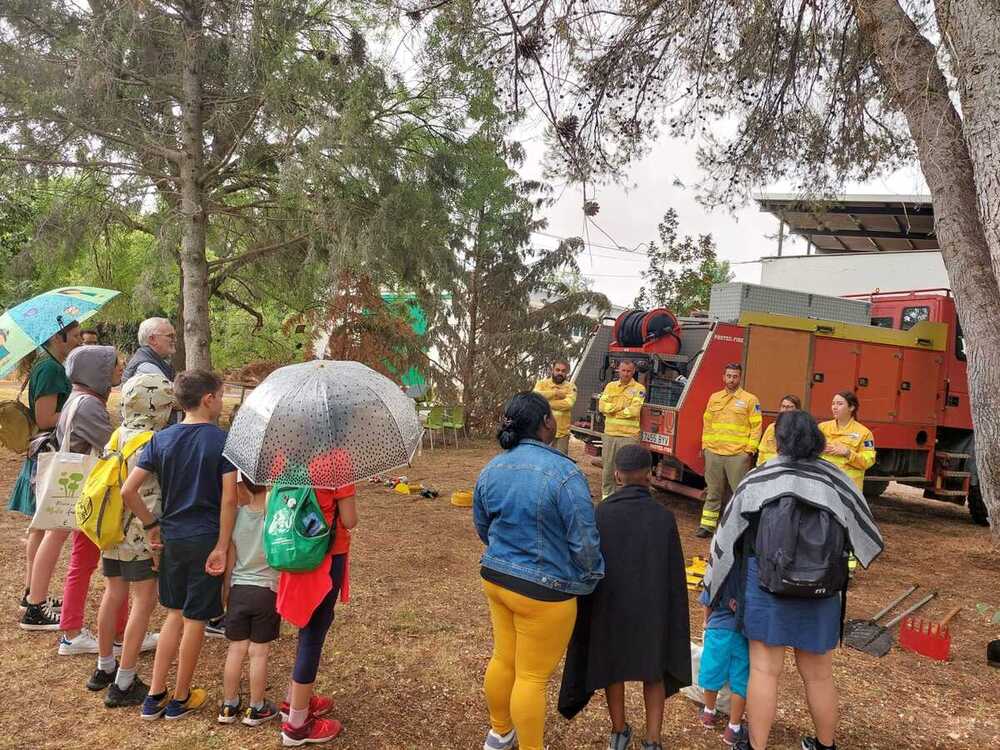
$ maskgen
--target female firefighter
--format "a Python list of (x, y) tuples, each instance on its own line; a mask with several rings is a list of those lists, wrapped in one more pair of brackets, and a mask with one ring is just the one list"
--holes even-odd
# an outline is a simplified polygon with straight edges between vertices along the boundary
[[(756, 465), (758, 466), (773, 458), (777, 455), (777, 448), (775, 434), (775, 423), (771, 423), (766, 429), (759, 445)], [(798, 396), (789, 394), (782, 397), (779, 406), (779, 412), (795, 411), (801, 409), (801, 401)]]
[(840, 468), (854, 483), (860, 492), (863, 492), (865, 471), (875, 463), (876, 455), (873, 436), (870, 430), (856, 419), (859, 407), (858, 397), (851, 391), (842, 391), (833, 396), (831, 408), (834, 419), (823, 422), (818, 426), (826, 439), (826, 445), (822, 457)]
[[(863, 494), (865, 471), (875, 464), (876, 456), (874, 440), (871, 430), (856, 420), (860, 402), (854, 392), (847, 390), (835, 394), (832, 400), (831, 409), (834, 418), (818, 425), (826, 440), (826, 444), (821, 458), (837, 466), (852, 480), (859, 492)], [(852, 554), (849, 559), (849, 568), (852, 576), (857, 565), (857, 561)]]

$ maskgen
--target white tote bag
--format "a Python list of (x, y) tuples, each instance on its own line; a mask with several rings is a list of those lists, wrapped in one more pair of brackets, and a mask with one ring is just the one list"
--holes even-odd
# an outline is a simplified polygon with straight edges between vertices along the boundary
[[(704, 689), (698, 685), (698, 678), (703, 645), (692, 641), (690, 645), (692, 662), (692, 685), (681, 689), (681, 694), (699, 704), (704, 705)], [(728, 682), (718, 693), (716, 709), (723, 714), (730, 715), (731, 693)]]
[[(95, 454), (81, 454), (63, 451), (61, 445), (59, 451), (39, 453), (37, 457), (36, 500), (36, 511), (29, 527), (36, 529), (76, 529), (75, 506), (88, 475), (99, 459)], [(78, 406), (85, 396), (79, 396), (73, 400), (67, 418), (64, 441), (68, 446), (72, 433), (72, 425)]]

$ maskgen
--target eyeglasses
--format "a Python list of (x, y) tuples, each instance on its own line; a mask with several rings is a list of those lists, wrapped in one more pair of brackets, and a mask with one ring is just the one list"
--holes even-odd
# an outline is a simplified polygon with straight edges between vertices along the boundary
[(157, 337), (161, 337), (172, 340), (176, 340), (177, 337), (175, 333), (164, 334), (160, 333), (152, 334), (152, 335)]

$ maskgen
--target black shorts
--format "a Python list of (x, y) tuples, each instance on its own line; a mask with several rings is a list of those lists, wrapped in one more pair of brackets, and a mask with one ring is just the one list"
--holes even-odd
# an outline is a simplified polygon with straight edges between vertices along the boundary
[(193, 537), (187, 539), (164, 542), (159, 574), (159, 598), (161, 605), (168, 609), (181, 610), (185, 618), (197, 621), (207, 621), (223, 615), (222, 596), (223, 576), (212, 576), (206, 572), (205, 565), (208, 557), (217, 543), (217, 536), (213, 534)]
[(140, 582), (157, 578), (157, 573), (153, 568), (151, 558), (129, 561), (123, 561), (102, 557), (102, 572), (105, 577), (119, 577), (129, 583)]
[(231, 586), (225, 622), (225, 635), (229, 641), (240, 641), (249, 640), (254, 643), (268, 643), (278, 639), (281, 619), (276, 610), (276, 593), (266, 587), (251, 585), (238, 585)]

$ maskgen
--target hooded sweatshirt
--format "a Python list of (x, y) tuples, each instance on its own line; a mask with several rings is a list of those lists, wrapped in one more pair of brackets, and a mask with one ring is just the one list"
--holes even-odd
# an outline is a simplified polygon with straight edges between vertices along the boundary
[(118, 356), (116, 349), (110, 346), (84, 346), (73, 350), (64, 363), (66, 374), (73, 386), (72, 392), (60, 414), (60, 418), (56, 428), (56, 437), (61, 450), (77, 453), (101, 453), (111, 435), (112, 429), (106, 406), (107, 399), (112, 388), (112, 379)]
[[(154, 432), (164, 428), (168, 424), (175, 402), (172, 384), (162, 375), (141, 374), (133, 377), (122, 386), (122, 423), (118, 431), (119, 438), (118, 445), (121, 449), (134, 437), (144, 432)], [(126, 561), (149, 559), (151, 554), (141, 522), (132, 514), (127, 512), (124, 540), (120, 544), (104, 551), (103, 558)], [(155, 517), (162, 513), (162, 494), (157, 477), (151, 474), (140, 487), (139, 494), (147, 508)], [(127, 459), (127, 467), (130, 472), (138, 462), (142, 452), (141, 448)]]

